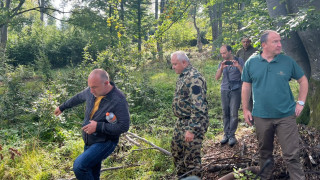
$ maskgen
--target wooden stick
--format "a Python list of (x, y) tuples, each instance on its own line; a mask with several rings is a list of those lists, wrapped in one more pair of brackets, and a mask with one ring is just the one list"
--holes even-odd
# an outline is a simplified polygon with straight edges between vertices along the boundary
[(117, 167), (113, 167), (101, 169), (100, 173), (101, 172), (102, 172), (110, 170), (115, 170), (127, 168), (131, 167), (142, 166), (139, 164), (131, 164), (133, 165), (121, 166)]
[(151, 149), (157, 149), (155, 147), (152, 147), (148, 148), (144, 148), (136, 149), (132, 150), (132, 152), (137, 151), (141, 151)]
[(130, 132), (126, 132), (126, 134), (128, 134), (132, 136), (145, 142), (158, 150), (163, 153), (169, 156), (172, 156), (172, 154), (168, 151), (162, 148), (157, 146), (143, 138), (138, 136), (138, 135), (135, 134)]
[(137, 142), (135, 141), (131, 138), (125, 134), (126, 135), (124, 135), (127, 140), (135, 145), (139, 147), (142, 146)]

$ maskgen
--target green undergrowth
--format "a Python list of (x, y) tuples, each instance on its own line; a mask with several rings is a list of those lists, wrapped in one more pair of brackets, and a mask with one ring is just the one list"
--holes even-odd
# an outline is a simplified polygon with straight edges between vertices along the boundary
[(22, 179), (20, 180), (29, 179), (40, 180), (53, 179), (57, 179), (61, 177), (70, 177), (74, 176), (71, 170), (72, 164), (76, 157), (81, 153), (83, 148), (83, 142), (79, 137), (78, 140), (67, 140), (63, 146), (58, 146), (57, 144), (40, 142), (38, 139), (30, 139), (23, 142), (20, 142), (19, 146), (10, 145), (4, 146), (0, 154), (2, 154), (3, 159), (1, 160), (0, 167), (0, 175), (1, 179)]
[[(85, 86), (84, 81), (88, 67), (77, 69), (71, 68), (51, 72), (51, 76), (57, 79), (42, 83), (41, 79), (30, 80), (18, 86), (26, 90), (26, 95), (32, 94), (32, 97), (26, 98), (32, 100), (28, 107), (24, 107), (21, 111), (12, 118), (2, 119), (7, 125), (0, 128), (0, 144), (2, 148), (0, 154), (3, 158), (0, 162), (0, 179), (70, 179), (74, 177), (72, 170), (73, 161), (83, 150), (83, 144), (80, 133), (80, 129), (83, 116), (84, 106), (79, 106), (66, 111), (58, 118), (52, 114), (56, 106), (78, 92)], [(125, 75), (126, 81), (120, 81), (116, 79), (117, 86), (126, 94), (130, 108), (131, 122), (130, 131), (152, 143), (170, 152), (170, 147), (173, 129), (176, 118), (173, 114), (171, 106), (175, 88), (175, 84), (178, 76), (166, 63), (159, 62), (145, 63), (142, 68), (129, 69)], [(133, 139), (141, 144), (140, 147), (130, 144), (122, 137), (115, 152), (103, 162), (103, 169), (113, 167), (124, 167), (119, 169), (102, 171), (101, 179), (168, 179), (176, 176), (172, 158), (159, 151), (148, 144), (134, 138)], [(220, 100), (220, 82), (213, 79), (217, 68), (218, 61), (203, 57), (193, 57), (190, 62), (203, 74), (207, 81), (210, 125), (205, 139), (213, 139), (217, 133), (222, 132), (222, 126)], [(1, 86), (1, 93), (8, 94), (7, 87)], [(15, 154), (12, 159), (12, 148), (20, 154)], [(35, 88), (37, 94), (28, 89)], [(17, 96), (25, 101), (25, 96)], [(12, 102), (16, 100), (13, 96)]]
[[(9, 96), (12, 103), (18, 98), (26, 103), (21, 105), (20, 114), (14, 114), (14, 103), (9, 104), (14, 117), (1, 120), (4, 125), (0, 129), (0, 156), (0, 179), (32, 179), (36, 180), (63, 179), (73, 179), (72, 165), (77, 156), (83, 152), (83, 143), (80, 133), (80, 128), (83, 117), (84, 105), (66, 111), (58, 118), (52, 114), (56, 106), (73, 95), (85, 86), (83, 82), (88, 72), (84, 69), (79, 69), (70, 68), (52, 72), (52, 77), (57, 77), (56, 81), (49, 83), (36, 78), (27, 80), (21, 79), (11, 83), (17, 83), (20, 89), (13, 89), (10, 93), (10, 86), (0, 86), (2, 96), (25, 89), (24, 93), (16, 97)], [(166, 63), (159, 62), (145, 63), (140, 69), (128, 70), (126, 76), (126, 82), (116, 81), (119, 88), (126, 94), (130, 109), (131, 121), (131, 126), (129, 131), (170, 152), (171, 139), (176, 118), (173, 114), (171, 106), (175, 88), (175, 84), (178, 76)], [(102, 172), (101, 179), (113, 179), (117, 180), (128, 179), (169, 179), (176, 178), (172, 158), (154, 148), (149, 144), (132, 137), (141, 146), (133, 145), (123, 135), (116, 149), (102, 164), (103, 169), (114, 167), (120, 167), (113, 170), (106, 170)], [(201, 57), (192, 56), (191, 62), (203, 75), (207, 82), (207, 98), (209, 105), (209, 127), (205, 137), (205, 141), (214, 138), (223, 131), (220, 92), (220, 81), (216, 81), (214, 77), (219, 61), (206, 57)], [(290, 83), (295, 98), (297, 96), (298, 85), (295, 81)], [(242, 122), (242, 113), (240, 109), (239, 116)], [(32, 95), (32, 97), (26, 97), (22, 95)], [(27, 103), (31, 98), (32, 103)], [(31, 87), (36, 91), (30, 91)]]

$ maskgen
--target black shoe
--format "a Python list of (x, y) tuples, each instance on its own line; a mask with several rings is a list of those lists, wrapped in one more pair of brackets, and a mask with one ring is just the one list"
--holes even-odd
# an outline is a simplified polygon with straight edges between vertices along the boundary
[(229, 138), (225, 135), (224, 135), (222, 140), (220, 142), (222, 145), (227, 143), (229, 140)]
[(235, 145), (237, 143), (237, 139), (234, 137), (230, 137), (228, 143), (230, 147), (231, 145), (231, 147)]

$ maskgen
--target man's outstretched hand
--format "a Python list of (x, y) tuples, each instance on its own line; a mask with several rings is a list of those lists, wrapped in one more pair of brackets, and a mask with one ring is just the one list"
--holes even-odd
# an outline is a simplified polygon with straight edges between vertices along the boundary
[(57, 107), (54, 112), (55, 115), (58, 116), (63, 112), (58, 108), (60, 107)]

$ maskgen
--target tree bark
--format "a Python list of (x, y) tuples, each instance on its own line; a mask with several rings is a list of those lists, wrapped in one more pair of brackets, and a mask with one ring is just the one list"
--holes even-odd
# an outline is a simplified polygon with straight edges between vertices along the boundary
[(201, 38), (200, 29), (197, 25), (196, 20), (197, 8), (197, 4), (195, 4), (194, 7), (193, 18), (194, 26), (197, 32), (197, 43), (198, 51), (201, 52), (202, 52), (202, 45)]
[(125, 0), (121, 0), (120, 7), (120, 18), (123, 23), (124, 21), (125, 12), (124, 8)]
[[(307, 77), (310, 78), (311, 69), (310, 66), (308, 55), (298, 34), (296, 31), (292, 31), (289, 33), (289, 37), (284, 37), (282, 41), (283, 49), (286, 54), (290, 56), (295, 60), (296, 60), (298, 64), (302, 67)], [(284, 1), (272, 0), (267, 0), (267, 4), (270, 17), (272, 18), (276, 18), (282, 16), (287, 16), (288, 14), (286, 6), (286, 4)], [(278, 23), (277, 26), (280, 27), (284, 24)]]
[(219, 6), (219, 11), (217, 19), (218, 18), (219, 25), (218, 26), (218, 37), (222, 35), (222, 12), (223, 2), (222, 2), (218, 4)]
[[(320, 129), (319, 116), (320, 118), (320, 59), (319, 61), (320, 53), (320, 32), (319, 27), (313, 29), (309, 28), (303, 31), (301, 30), (297, 32), (302, 41), (304, 47), (308, 55), (310, 65), (311, 69), (309, 85), (308, 103), (310, 110), (310, 117), (309, 126), (316, 127), (314, 128)], [(307, 8), (313, 6), (319, 13), (320, 9), (320, 1), (305, 0), (301, 1), (302, 0), (288, 0), (289, 13), (297, 13), (299, 10), (299, 8)]]
[[(241, 11), (243, 11), (245, 7), (245, 3), (243, 2), (242, 2), (238, 4), (238, 9)], [(243, 26), (241, 21), (239, 21), (238, 24), (238, 30), (240, 30)]]
[[(285, 53), (294, 58), (297, 62), (303, 69), (306, 75), (310, 80), (309, 93), (308, 97), (307, 102), (310, 108), (310, 118), (309, 125), (320, 129), (320, 125), (318, 121), (320, 109), (320, 63), (319, 59), (320, 55), (320, 33), (319, 28), (307, 28), (306, 30), (292, 31), (289, 33), (289, 37), (285, 37), (282, 42)], [(267, 4), (270, 17), (274, 18), (282, 16), (286, 16), (289, 14), (297, 14), (300, 8), (308, 8), (311, 6), (315, 7), (318, 12), (320, 9), (320, 1), (306, 0), (289, 0), (285, 1), (271, 0), (267, 0)], [(279, 27), (283, 24), (278, 24)], [(282, 2), (281, 4), (278, 2)]]
[[(311, 29), (309, 28), (303, 31), (301, 30), (297, 32), (298, 36), (299, 36), (307, 54), (308, 55), (310, 70), (309, 76), (318, 81), (320, 81), (320, 61), (318, 60), (320, 56), (320, 32), (319, 28), (317, 29)], [(298, 13), (300, 7), (301, 8), (307, 8), (311, 6), (312, 6), (318, 11), (320, 11), (320, 1), (304, 0), (303, 1), (299, 0), (289, 0), (291, 1), (287, 1), (288, 6), (288, 10), (290, 14), (294, 14)]]
[(39, 2), (40, 12), (40, 19), (43, 23), (44, 21), (44, 6), (45, 2), (46, 1), (42, 0), (37, 1)]
[[(1, 47), (4, 51), (6, 48), (6, 46), (8, 34), (8, 26), (6, 22), (5, 25), (4, 23), (1, 27), (0, 25), (1, 29), (0, 44)], [(6, 0), (5, 5), (5, 7), (7, 10), (9, 12), (11, 1), (12, 0)], [(7, 18), (9, 18), (8, 16)]]
[(218, 35), (218, 27), (217, 10), (217, 5), (215, 4), (211, 6), (208, 6), (208, 10), (209, 14), (210, 22), (212, 33), (211, 31), (212, 37), (212, 52), (213, 54), (216, 48), (214, 42), (217, 39)]
[[(158, 40), (157, 38), (157, 49), (159, 61), (163, 61), (163, 52), (162, 43), (162, 39), (161, 36)], [(161, 0), (160, 3), (160, 15), (164, 12), (165, 2), (165, 0)], [(158, 24), (158, 26), (161, 26), (162, 24), (161, 20)]]
[(138, 9), (137, 15), (138, 21), (138, 25), (137, 23), (138, 29), (138, 52), (141, 53), (142, 40), (141, 25), (141, 16), (142, 18), (141, 13), (142, 13), (141, 10), (141, 0), (138, 0), (138, 7), (137, 5)]
[(155, 18), (157, 21), (158, 17), (158, 9), (159, 5), (158, 0), (155, 0)]

